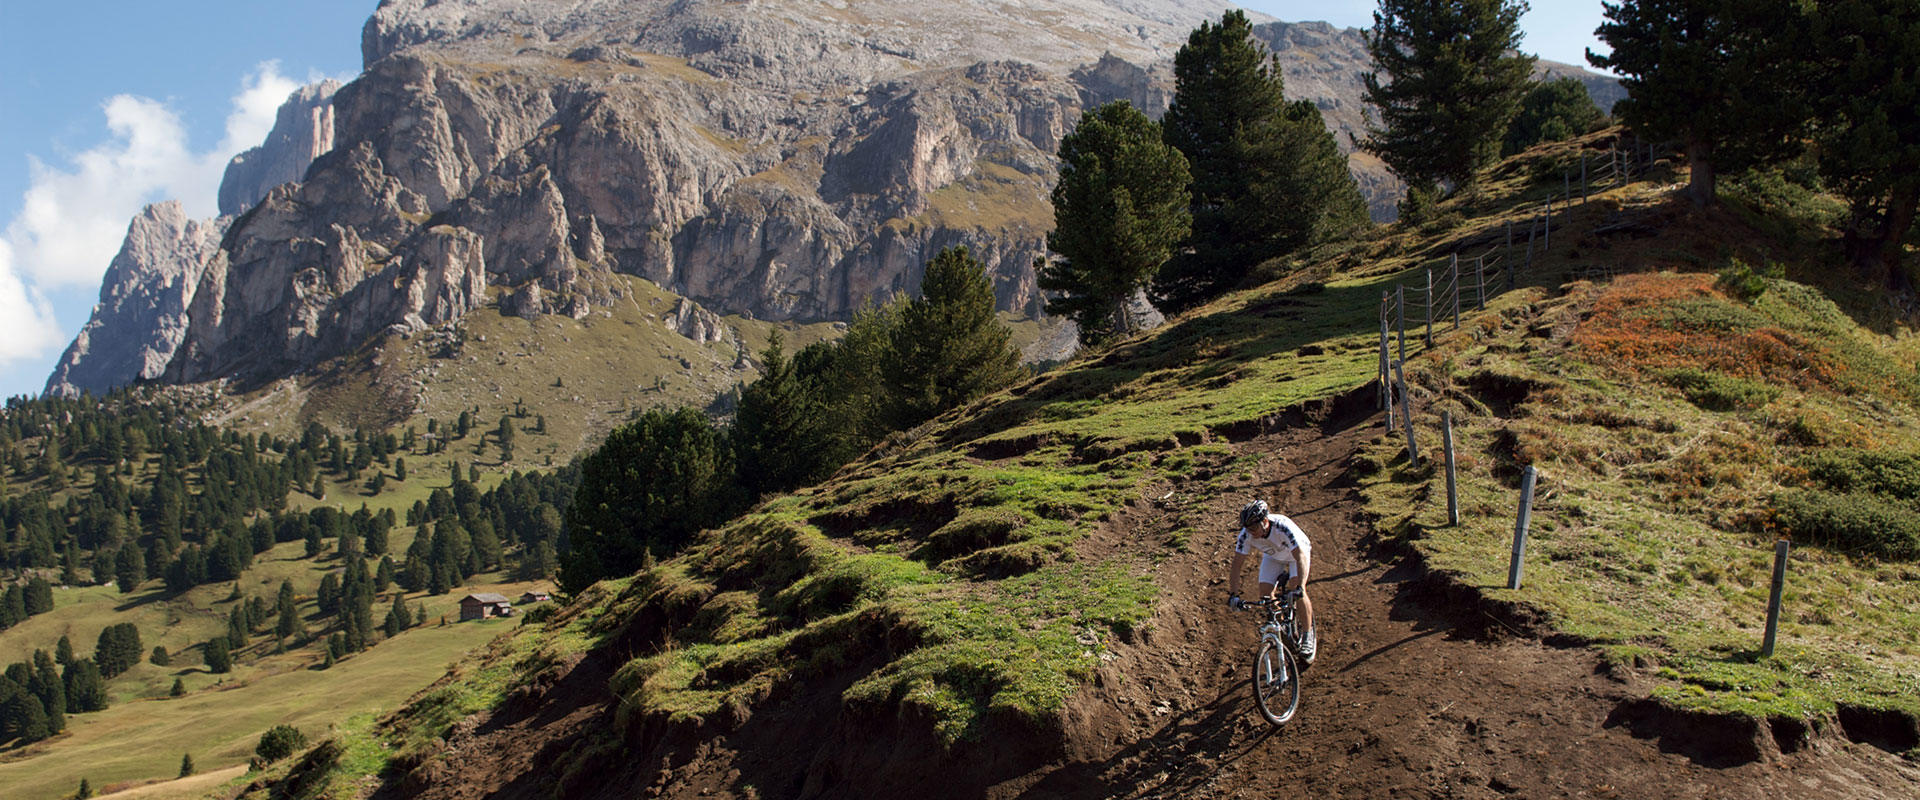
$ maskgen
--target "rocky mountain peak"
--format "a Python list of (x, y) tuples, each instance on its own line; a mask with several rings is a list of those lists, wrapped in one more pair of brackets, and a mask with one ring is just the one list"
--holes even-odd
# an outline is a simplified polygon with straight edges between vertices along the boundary
[(218, 204), (221, 215), (235, 216), (256, 204), (275, 186), (300, 180), (313, 160), (333, 148), (335, 128), (332, 98), (342, 84), (330, 79), (304, 86), (294, 92), (278, 109), (275, 124), (264, 142), (235, 156), (227, 165), (218, 194)]
[(219, 243), (232, 219), (228, 216), (205, 221), (190, 220), (178, 201), (168, 201), (147, 206), (132, 219), (122, 246), (105, 273), (99, 299), (89, 320), (60, 358), (46, 386), (47, 393), (73, 397), (84, 391), (102, 393), (134, 381), (159, 378), (184, 336), (188, 325), (186, 313), (208, 260), (219, 250)]

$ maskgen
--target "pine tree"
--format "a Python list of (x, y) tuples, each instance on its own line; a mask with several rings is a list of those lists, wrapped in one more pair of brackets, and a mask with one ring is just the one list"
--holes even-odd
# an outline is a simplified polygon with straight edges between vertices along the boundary
[(74, 796), (78, 800), (88, 800), (94, 796), (94, 791), (90, 785), (88, 779), (83, 777)]
[(1508, 128), (1502, 144), (1502, 156), (1516, 154), (1538, 143), (1560, 141), (1587, 133), (1598, 126), (1605, 116), (1594, 103), (1584, 85), (1576, 78), (1566, 77), (1553, 80), (1533, 83), (1521, 103), (1520, 110)]
[(121, 545), (115, 571), (116, 586), (122, 594), (131, 594), (146, 577), (146, 565), (144, 556), (136, 542), (130, 540)]
[(907, 303), (892, 334), (893, 359), (882, 368), (890, 390), (890, 417), (896, 429), (907, 429), (1009, 384), (1019, 373), (1019, 353), (1011, 344), (1011, 331), (996, 318), (993, 286), (982, 263), (974, 259), (964, 245), (944, 249), (927, 264), (919, 296)]
[(18, 691), (0, 707), (0, 719), (6, 722), (0, 726), (0, 739), (17, 739), (19, 743), (28, 743), (43, 740), (54, 733), (49, 729), (46, 711), (40, 699), (32, 691)]
[(1612, 50), (1605, 56), (1587, 52), (1591, 64), (1619, 73), (1630, 96), (1616, 105), (1613, 112), (1642, 137), (1679, 141), (1685, 148), (1690, 169), (1689, 197), (1700, 206), (1714, 205), (1717, 174), (1787, 157), (1800, 147), (1806, 112), (1794, 93), (1807, 82), (1790, 37), (1799, 26), (1793, 0), (1626, 0), (1602, 4), (1606, 20), (1595, 32)]
[(51, 584), (43, 578), (36, 575), (29, 580), (24, 594), (26, 615), (31, 616), (51, 611), (54, 607), (54, 603)]
[(55, 662), (62, 667), (70, 667), (76, 659), (69, 637), (63, 634), (56, 644), (55, 657)]
[(1184, 154), (1191, 172), (1192, 229), (1185, 248), (1167, 261), (1154, 281), (1154, 304), (1168, 313), (1189, 308), (1241, 284), (1254, 266), (1367, 223), (1366, 206), (1318, 110), (1309, 101), (1287, 102), (1278, 61), (1252, 37), (1252, 26), (1241, 10), (1226, 12), (1219, 24), (1203, 23), (1174, 56), (1175, 95), (1161, 122), (1165, 141)]
[(652, 548), (666, 554), (678, 551), (696, 531), (732, 516), (739, 507), (732, 454), (723, 433), (701, 412), (685, 407), (675, 410), (649, 409), (633, 421), (614, 430), (598, 449), (581, 461), (579, 483), (568, 518), (571, 547), (562, 569), (562, 582), (574, 592), (604, 577), (632, 574)]
[(177, 698), (186, 695), (186, 690), (183, 679), (177, 677), (169, 692), (169, 696)]
[(193, 760), (190, 754), (183, 754), (178, 778), (179, 777), (184, 778), (195, 774), (196, 770)]
[(1920, 6), (1900, 0), (1824, 0), (1806, 24), (1814, 76), (1810, 82), (1820, 169), (1827, 185), (1849, 201), (1851, 213), (1843, 235), (1847, 256), (1862, 276), (1896, 292), (1912, 288), (1912, 278), (1900, 262), (1920, 205)]
[(228, 623), (227, 641), (231, 650), (240, 650), (247, 646), (249, 635), (249, 625), (244, 608), (236, 608), (229, 614)]
[(108, 705), (107, 688), (100, 669), (91, 659), (79, 659), (68, 666), (63, 676), (63, 680), (68, 708), (75, 713), (81, 713), (105, 710)]
[(156, 645), (151, 652), (148, 663), (158, 666), (168, 666), (171, 664), (169, 651), (162, 645)]
[(412, 625), (412, 620), (404, 601), (404, 596), (396, 593), (390, 611), (385, 620), (384, 631), (389, 638), (396, 636)]
[(741, 389), (732, 434), (740, 481), (749, 491), (758, 494), (781, 492), (819, 481), (842, 463), (837, 445), (836, 426), (817, 394), (820, 390), (798, 372), (784, 354), (781, 337), (776, 330), (767, 348), (760, 353), (763, 366), (761, 378)]
[(1370, 119), (1360, 148), (1381, 158), (1410, 187), (1429, 188), (1445, 183), (1456, 189), (1473, 184), (1476, 171), (1496, 158), (1503, 138), (1527, 90), (1535, 58), (1515, 53), (1522, 38), (1518, 20), (1529, 8), (1524, 0), (1381, 0), (1366, 38), (1368, 51), (1379, 71), (1363, 75), (1366, 99), (1379, 113), (1379, 127)]
[(19, 585), (10, 585), (5, 589), (4, 597), (0, 599), (0, 629), (4, 629), (23, 621), (28, 618), (24, 598), (24, 593)]
[(209, 671), (217, 674), (231, 672), (232, 664), (229, 643), (225, 636), (218, 636), (207, 641), (203, 647), (203, 660)]
[(1058, 294), (1046, 303), (1046, 313), (1065, 316), (1077, 323), (1081, 343), (1092, 344), (1136, 330), (1129, 305), (1192, 230), (1187, 160), (1180, 151), (1165, 143), (1158, 125), (1123, 100), (1087, 111), (1059, 147), (1060, 177), (1051, 195), (1057, 228), (1047, 236), (1048, 248), (1062, 257), (1038, 265), (1038, 287)]

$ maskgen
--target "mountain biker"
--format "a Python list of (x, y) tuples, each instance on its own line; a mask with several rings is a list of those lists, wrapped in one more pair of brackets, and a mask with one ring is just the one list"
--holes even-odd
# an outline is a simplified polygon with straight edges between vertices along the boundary
[(1312, 605), (1304, 587), (1311, 568), (1311, 544), (1304, 531), (1287, 516), (1271, 513), (1265, 500), (1256, 500), (1244, 506), (1240, 513), (1241, 525), (1229, 574), (1229, 606), (1237, 610), (1243, 606), (1239, 591), (1245, 561), (1251, 552), (1258, 551), (1261, 555), (1258, 577), (1259, 596), (1263, 598), (1274, 598), (1280, 577), (1285, 576), (1284, 590), (1298, 593), (1298, 608), (1305, 635), (1299, 643), (1300, 657), (1311, 665), (1318, 647)]

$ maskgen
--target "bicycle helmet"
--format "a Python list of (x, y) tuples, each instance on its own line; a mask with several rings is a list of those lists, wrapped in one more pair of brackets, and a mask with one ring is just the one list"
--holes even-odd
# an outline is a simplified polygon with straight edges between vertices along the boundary
[(1242, 528), (1252, 530), (1260, 520), (1268, 516), (1270, 512), (1267, 503), (1263, 500), (1255, 500), (1243, 507), (1240, 513), (1240, 523)]

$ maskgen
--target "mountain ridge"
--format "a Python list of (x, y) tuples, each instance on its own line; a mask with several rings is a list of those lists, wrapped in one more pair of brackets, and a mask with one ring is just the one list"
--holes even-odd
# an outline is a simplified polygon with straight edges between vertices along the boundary
[[(181, 298), (187, 324), (156, 349), (174, 354), (159, 375), (122, 371), (80, 384), (66, 364), (48, 379), (50, 392), (100, 391), (135, 380), (187, 383), (238, 378), (244, 386), (303, 372), (380, 336), (426, 333), (489, 303), (515, 315), (563, 314), (577, 319), (620, 298), (612, 273), (640, 276), (717, 312), (778, 321), (844, 320), (858, 306), (914, 290), (924, 258), (944, 247), (965, 244), (988, 265), (1001, 309), (1038, 319), (1042, 302), (1030, 264), (1044, 252), (1054, 151), (1082, 108), (1120, 98), (1157, 113), (1172, 95), (1168, 61), (1191, 27), (1229, 7), (1217, 2), (1048, 2), (1015, 15), (990, 2), (942, 9), (936, 26), (918, 8), (879, 3), (576, 2), (535, 8), (490, 0), (433, 3), (383, 2), (362, 31), (366, 71), (345, 87), (309, 86), (288, 101), (264, 149), (237, 156), (221, 189), (222, 209), (244, 210)], [(1359, 124), (1358, 73), (1366, 64), (1358, 30), (1263, 20), (1255, 31), (1280, 57), (1291, 95), (1315, 99), (1344, 150)], [(1399, 185), (1375, 159), (1355, 153), (1349, 158), (1377, 217), (1389, 214)], [(102, 320), (89, 327), (88, 343), (155, 336)], [(301, 182), (261, 186), (296, 172)]]

